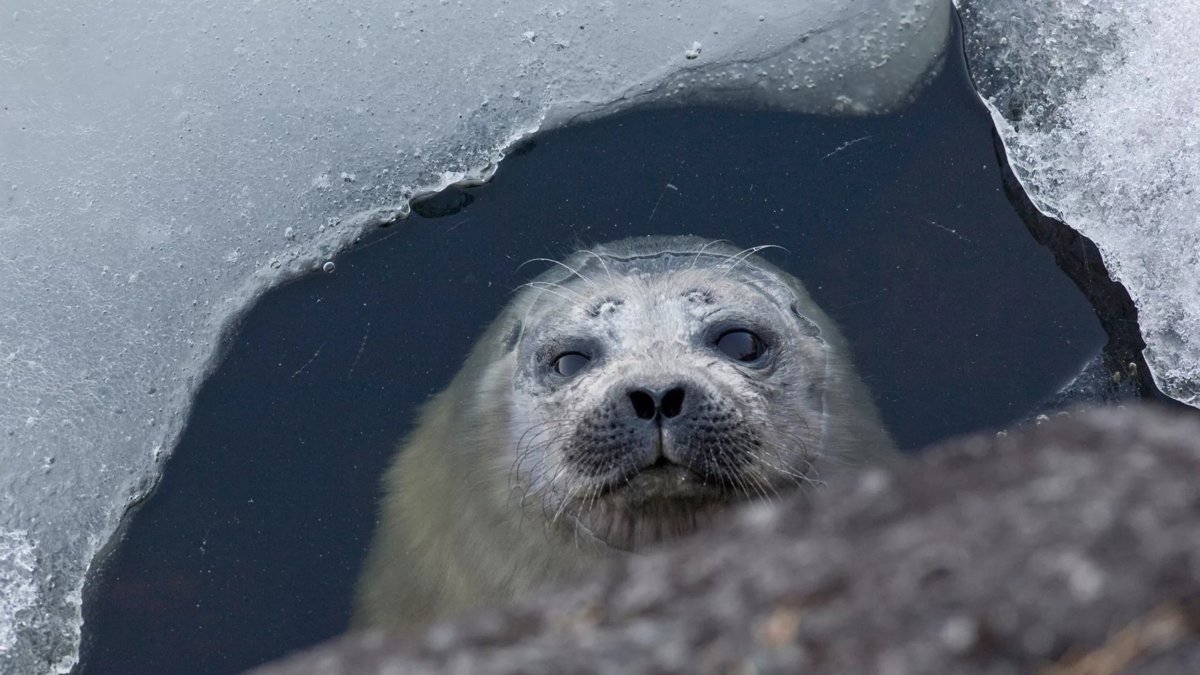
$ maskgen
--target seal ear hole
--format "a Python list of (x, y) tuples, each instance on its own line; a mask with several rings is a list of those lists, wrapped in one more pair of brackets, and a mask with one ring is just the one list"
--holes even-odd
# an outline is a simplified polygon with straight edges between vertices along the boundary
[(558, 374), (565, 377), (570, 377), (575, 375), (587, 367), (591, 359), (587, 355), (577, 352), (567, 352), (557, 356), (552, 363), (553, 370)]
[(511, 352), (515, 349), (516, 345), (521, 333), (523, 325), (522, 323), (518, 321), (510, 327), (503, 340), (503, 348), (506, 353)]
[(748, 330), (739, 328), (726, 331), (717, 338), (715, 346), (720, 352), (729, 358), (744, 363), (753, 363), (760, 360), (767, 350), (765, 342), (756, 334)]
[(822, 338), (821, 328), (808, 317), (802, 313), (797, 303), (792, 303), (790, 309), (799, 321), (801, 333), (806, 336), (812, 338)]

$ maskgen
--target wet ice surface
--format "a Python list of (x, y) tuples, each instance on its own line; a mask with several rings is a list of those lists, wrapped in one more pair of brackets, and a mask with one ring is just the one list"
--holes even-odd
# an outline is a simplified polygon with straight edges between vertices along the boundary
[[(641, 101), (690, 98), (767, 103), (794, 110), (854, 111), (886, 106), (902, 99), (942, 42), (947, 16), (944, 6), (915, 0), (813, 1), (785, 8), (711, 0), (671, 13), (635, 4), (619, 7), (566, 0), (553, 6), (521, 1), (410, 3), (399, 9), (355, 2), (247, 3), (229, 0), (169, 4), (122, 0), (101, 4), (10, 0), (0, 21), (0, 154), (0, 548), (0, 671), (66, 670), (75, 660), (81, 582), (88, 562), (111, 534), (124, 507), (147, 491), (174, 445), (196, 388), (210, 366), (220, 328), (265, 288), (287, 275), (319, 266), (369, 222), (394, 218), (411, 193), (487, 171), (507, 142), (556, 118), (609, 111)], [(25, 546), (38, 552), (29, 568)]]
[(178, 673), (232, 672), (337, 633), (345, 628), (353, 582), (373, 526), (379, 476), (421, 401), (447, 384), (481, 330), (537, 267), (518, 265), (533, 257), (562, 257), (578, 244), (652, 232), (729, 238), (739, 245), (778, 244), (789, 250), (766, 255), (801, 278), (852, 341), (859, 367), (901, 443), (910, 449), (949, 435), (1010, 422), (1035, 410), (1097, 353), (1105, 339), (1085, 299), (1034, 241), (1004, 196), (987, 113), (970, 92), (961, 64), (954, 57), (922, 98), (902, 115), (846, 119), (700, 108), (633, 113), (540, 136), (503, 162), (491, 184), (447, 192), (414, 207), (422, 215), (377, 231), (337, 259), (333, 274), (316, 273), (269, 294), (246, 318), (225, 361), (200, 392), (192, 420), (155, 496), (132, 520), (127, 537), (87, 604), (85, 672), (146, 672), (146, 664)]
[(0, 607), (8, 618), (0, 621), (0, 644), (13, 644), (17, 638), (17, 622), (28, 619), (36, 609), (38, 597), (33, 575), (36, 569), (34, 547), (22, 530), (12, 532), (0, 532), (0, 591), (4, 595)]
[(1032, 0), (960, 0), (968, 32), (968, 53), (979, 89), (995, 109), (998, 126), (1022, 181), (1037, 204), (1096, 242), (1110, 271), (1132, 294), (1148, 346), (1145, 353), (1162, 390), (1194, 406), (1200, 403), (1200, 189), (1200, 62), (1196, 48), (1200, 27), (1200, 6), (1188, 0), (1154, 3), (1135, 3), (1112, 0), (1049, 3)]

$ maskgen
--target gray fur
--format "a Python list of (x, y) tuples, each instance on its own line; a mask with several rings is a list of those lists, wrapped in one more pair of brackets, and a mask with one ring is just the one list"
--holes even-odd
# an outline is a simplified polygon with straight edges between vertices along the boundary
[[(382, 518), (359, 586), (355, 624), (403, 628), (476, 606), (506, 602), (534, 588), (578, 578), (607, 557), (690, 532), (731, 504), (817, 483), (820, 474), (892, 454), (892, 442), (865, 387), (853, 371), (844, 342), (832, 321), (815, 305), (799, 281), (745, 250), (693, 237), (626, 239), (574, 254), (524, 287), (480, 340), (453, 383), (428, 404), (386, 478)], [(722, 330), (748, 327), (764, 337), (767, 355), (752, 366), (730, 359), (712, 346)], [(553, 357), (574, 350), (592, 358), (585, 369), (568, 377), (554, 372)], [(646, 403), (663, 392), (661, 407)]]

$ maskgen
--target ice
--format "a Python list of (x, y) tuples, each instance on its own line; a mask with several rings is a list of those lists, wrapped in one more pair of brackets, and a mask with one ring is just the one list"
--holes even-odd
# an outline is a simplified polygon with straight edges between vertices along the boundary
[(38, 595), (33, 576), (35, 569), (34, 545), (27, 537), (24, 531), (0, 532), (0, 648), (13, 645), (16, 641), (18, 623), (25, 620), (35, 608)]
[(1018, 175), (1039, 208), (1058, 217), (1097, 243), (1111, 272), (1132, 294), (1148, 346), (1145, 354), (1160, 388), (1173, 397), (1200, 407), (1200, 54), (1200, 5), (1191, 0), (1149, 3), (1114, 0), (1057, 1), (1031, 0), (959, 0), (967, 30), (967, 50), (976, 84), (989, 103)]
[(944, 43), (949, 6), (928, 0), (811, 0), (801, 3), (701, 0), (659, 11), (660, 3), (431, 0), (423, 3), (267, 2), (221, 0), (181, 3), (9, 0), (0, 19), (0, 475), (0, 671), (29, 673), (68, 670), (76, 659), (82, 582), (88, 565), (113, 532), (124, 509), (150, 489), (181, 428), (194, 392), (217, 355), (218, 337), (263, 289), (303, 270), (334, 269), (335, 252), (368, 227), (404, 216), (409, 198), (453, 182), (486, 178), (509, 144), (533, 130), (642, 103), (681, 101), (751, 103), (809, 112), (870, 112), (896, 106), (927, 73)]

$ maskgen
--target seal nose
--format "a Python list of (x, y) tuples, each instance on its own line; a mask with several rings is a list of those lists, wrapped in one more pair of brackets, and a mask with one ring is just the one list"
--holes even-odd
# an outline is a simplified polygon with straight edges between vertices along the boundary
[(661, 389), (641, 388), (631, 391), (628, 395), (634, 411), (637, 417), (644, 420), (651, 420), (660, 415), (664, 418), (673, 418), (681, 413), (685, 397), (684, 387), (676, 386), (669, 388)]

